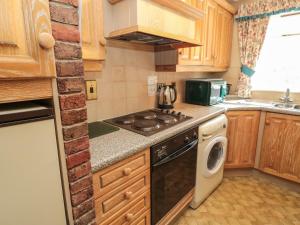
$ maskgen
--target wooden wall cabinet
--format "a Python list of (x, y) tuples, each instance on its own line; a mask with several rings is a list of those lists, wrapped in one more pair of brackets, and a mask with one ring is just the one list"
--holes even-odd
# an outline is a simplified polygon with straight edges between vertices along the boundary
[(296, 116), (272, 113), (267, 113), (265, 123), (265, 127), (263, 136), (263, 140), (260, 158), (260, 170), (267, 173), (300, 183), (300, 117)]
[(81, 33), (82, 51), (84, 63), (84, 67), (85, 71), (102, 71), (102, 64), (105, 59), (105, 51), (106, 39), (104, 38), (103, 23), (103, 0), (82, 0), (81, 11)]
[(202, 45), (199, 47), (185, 48), (174, 50), (165, 51), (165, 49), (156, 49), (155, 57), (156, 69), (158, 71), (183, 72), (217, 72), (226, 71), (230, 64), (232, 40), (233, 24), (233, 16), (236, 10), (233, 6), (222, 0), (201, 0), (197, 1), (193, 0), (186, 0), (186, 2), (204, 11), (205, 15), (203, 20), (199, 20), (196, 24), (196, 37)]
[(56, 77), (53, 48), (55, 42), (51, 32), (52, 32), (50, 20), (48, 0), (10, 0), (8, 1), (1, 1), (0, 14), (1, 15), (0, 22), (0, 79), (5, 79), (42, 78), (47, 78)]
[(225, 164), (225, 168), (249, 168), (254, 167), (256, 150), (257, 141), (258, 133), (260, 118), (260, 111), (231, 111), (227, 113), (228, 123), (227, 135), (228, 141), (227, 155)]

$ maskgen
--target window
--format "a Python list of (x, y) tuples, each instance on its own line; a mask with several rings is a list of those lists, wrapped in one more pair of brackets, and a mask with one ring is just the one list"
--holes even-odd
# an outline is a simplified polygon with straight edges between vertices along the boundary
[(252, 89), (255, 90), (280, 91), (284, 91), (288, 88), (290, 88), (292, 92), (300, 92), (300, 12), (295, 12), (291, 13), (271, 16), (268, 27), (265, 39), (256, 68), (256, 72), (252, 78)]

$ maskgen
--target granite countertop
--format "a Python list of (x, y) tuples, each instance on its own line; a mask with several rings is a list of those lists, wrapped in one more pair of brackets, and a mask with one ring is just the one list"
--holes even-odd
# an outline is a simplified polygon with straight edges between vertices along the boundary
[(223, 107), (213, 106), (209, 107), (186, 104), (177, 104), (175, 108), (176, 111), (180, 111), (185, 114), (194, 118), (162, 131), (156, 134), (146, 137), (124, 129), (108, 134), (98, 137), (94, 138), (90, 140), (91, 157), (92, 171), (96, 172), (104, 168), (139, 152), (170, 137), (179, 133), (187, 129), (200, 124), (225, 112), (225, 108)]
[(187, 129), (200, 124), (227, 111), (238, 110), (257, 110), (294, 115), (300, 115), (300, 110), (279, 108), (274, 107), (274, 103), (269, 101), (261, 100), (235, 100), (225, 101), (224, 103), (213, 106), (207, 107), (181, 103), (176, 105), (175, 110), (194, 118), (167, 129), (148, 137), (143, 136), (127, 130), (121, 129), (115, 132), (91, 139), (90, 141), (91, 157), (92, 171), (96, 172), (102, 169), (139, 152), (147, 148), (181, 132)]
[(274, 104), (276, 104), (279, 102), (267, 101), (269, 100), (252, 99), (248, 99), (246, 100), (228, 100), (221, 104), (218, 104), (218, 107), (223, 107), (227, 110), (225, 111), (244, 110), (259, 110), (269, 112), (279, 113), (300, 116), (300, 110), (295, 109), (291, 108), (284, 108), (274, 107)]

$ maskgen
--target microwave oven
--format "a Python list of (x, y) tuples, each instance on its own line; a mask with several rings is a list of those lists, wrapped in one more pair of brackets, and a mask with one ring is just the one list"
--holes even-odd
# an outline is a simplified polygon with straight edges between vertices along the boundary
[(189, 79), (191, 80), (186, 80), (185, 87), (185, 97), (186, 103), (201, 105), (207, 106), (210, 105), (214, 105), (219, 103), (223, 101), (227, 93), (227, 88), (226, 81), (225, 81), (221, 79)]

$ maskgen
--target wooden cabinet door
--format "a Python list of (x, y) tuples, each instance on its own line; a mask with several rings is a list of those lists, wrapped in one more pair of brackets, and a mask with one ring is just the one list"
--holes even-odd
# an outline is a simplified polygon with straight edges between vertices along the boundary
[(293, 181), (300, 182), (300, 117), (288, 115), (272, 113), (267, 113), (263, 141), (262, 149), (260, 159), (260, 169), (265, 172), (288, 179)]
[(233, 15), (226, 10), (221, 7), (218, 7), (217, 14), (216, 31), (215, 42), (215, 46), (214, 53), (215, 57), (214, 66), (220, 68), (225, 68), (229, 67), (231, 54), (232, 39), (233, 25)]
[(228, 121), (229, 121), (228, 126), (227, 134), (228, 142), (227, 156), (225, 164), (225, 168), (245, 168), (254, 166), (256, 149), (257, 140), (258, 132), (260, 117), (260, 111), (232, 111), (227, 113)]
[(206, 0), (205, 13), (204, 23), (204, 27), (203, 50), (202, 55), (203, 53), (203, 65), (210, 65), (210, 66), (214, 64), (214, 51), (216, 28), (216, 22), (217, 8), (218, 6), (216, 2), (212, 0)]
[(49, 4), (48, 0), (0, 0), (0, 79), (33, 78), (38, 77), (40, 78), (55, 77), (55, 68), (53, 48), (55, 42), (51, 34), (51, 26), (49, 12)]
[(263, 171), (268, 172), (274, 174), (278, 174), (280, 169), (281, 162), (282, 156), (282, 150), (284, 146), (285, 136), (286, 136), (287, 122), (286, 118), (279, 116), (275, 116), (277, 114), (267, 113), (264, 130), (262, 147), (261, 151), (260, 162), (260, 167)]
[(284, 146), (282, 150), (282, 152), (279, 172), (282, 176), (295, 181), (300, 182), (300, 117), (298, 116), (287, 116), (288, 118), (287, 124), (287, 128), (285, 132), (285, 139)]
[[(190, 48), (185, 48), (179, 49), (178, 62), (179, 65), (201, 65), (202, 63), (202, 55), (203, 47), (192, 47)], [(203, 43), (203, 39), (204, 35), (203, 33), (204, 19), (201, 19), (196, 22), (196, 35), (195, 39), (199, 41), (201, 43)], [(182, 0), (185, 2), (201, 10), (205, 10), (205, 1), (207, 0)]]
[(86, 71), (101, 71), (102, 67), (102, 61), (105, 60), (105, 51), (106, 39), (104, 38), (103, 23), (103, 9), (102, 0), (82, 0), (81, 15), (81, 33), (82, 51), (84, 63), (84, 67)]

